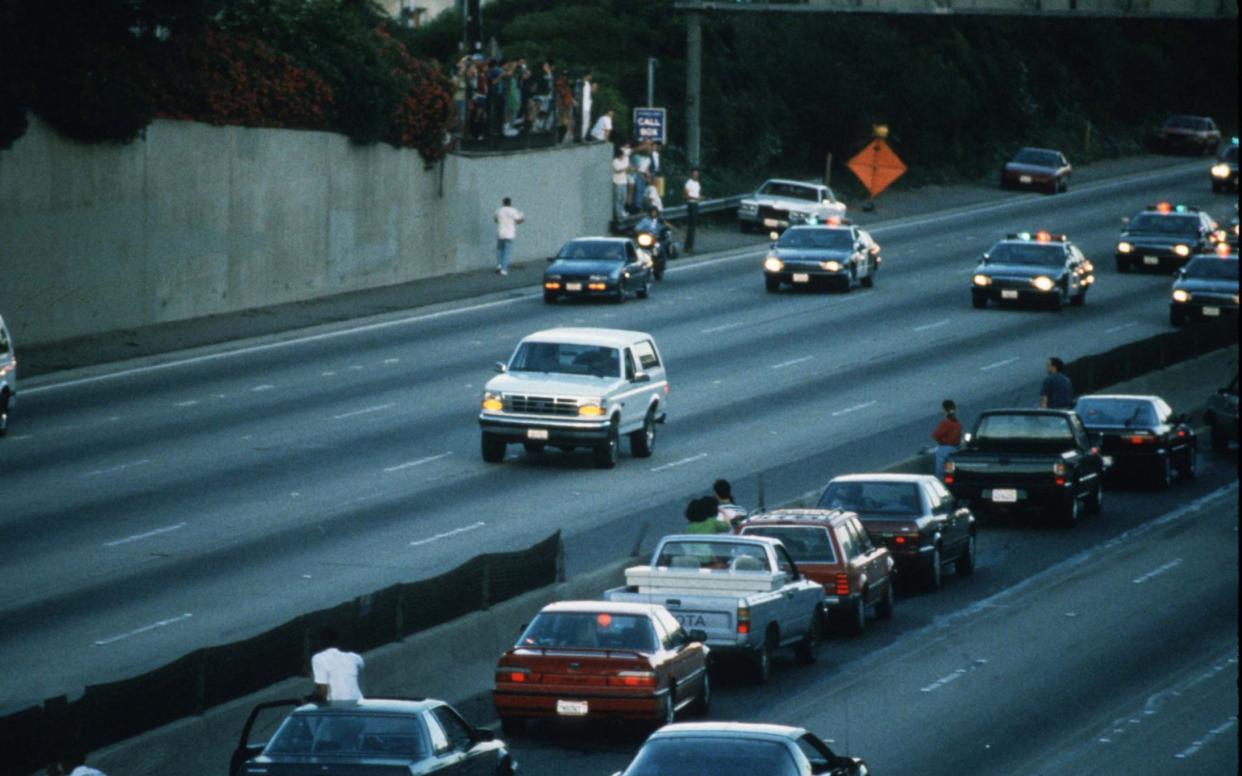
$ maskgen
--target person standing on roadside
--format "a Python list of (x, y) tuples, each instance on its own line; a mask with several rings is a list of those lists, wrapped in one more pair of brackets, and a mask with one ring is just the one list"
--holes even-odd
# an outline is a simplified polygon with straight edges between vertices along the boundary
[(717, 502), (718, 518), (732, 529), (736, 530), (739, 524), (748, 517), (747, 511), (735, 503), (731, 490), (731, 485), (726, 479), (717, 479), (713, 484), (712, 488), (714, 496)]
[(1075, 403), (1073, 386), (1069, 378), (1064, 373), (1064, 363), (1059, 357), (1049, 357), (1046, 367), (1048, 373), (1041, 386), (1039, 407), (1050, 409), (1072, 409)]
[(625, 204), (628, 193), (629, 146), (625, 145), (615, 149), (612, 164), (613, 207), (614, 219), (618, 224), (626, 216)]
[(316, 702), (355, 701), (363, 699), (359, 678), (365, 663), (363, 658), (356, 653), (344, 651), (338, 648), (339, 639), (333, 628), (324, 628), (320, 635), (321, 651), (314, 655), (311, 662), (313, 679), (315, 686), (311, 699)]
[(494, 220), (497, 224), (497, 272), (501, 275), (507, 275), (512, 253), (512, 244), (516, 236), (516, 227), (525, 220), (522, 212), (513, 207), (510, 197), (505, 197), (502, 202), (502, 206), (494, 213)]
[(700, 182), (700, 171), (698, 167), (691, 168), (690, 176), (685, 182), (683, 188), (683, 196), (685, 200), (687, 209), (687, 218), (686, 235), (684, 243), (684, 250), (688, 254), (693, 252), (696, 232), (699, 203), (703, 200)]
[(934, 469), (935, 476), (943, 481), (944, 469), (944, 464), (949, 454), (958, 449), (961, 442), (962, 427), (957, 415), (955, 401), (946, 398), (942, 403), (943, 418), (933, 431), (931, 436), (937, 444), (934, 451), (935, 460)]
[(610, 139), (613, 129), (613, 118), (614, 112), (609, 110), (599, 117), (592, 128), (589, 136), (594, 140), (604, 142)]

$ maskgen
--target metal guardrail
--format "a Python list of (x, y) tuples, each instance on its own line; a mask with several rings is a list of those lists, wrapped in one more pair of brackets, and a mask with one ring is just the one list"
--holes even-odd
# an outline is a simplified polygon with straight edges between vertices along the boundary
[[(699, 203), (699, 210), (700, 214), (736, 209), (744, 198), (751, 196), (751, 191), (747, 193), (728, 197), (706, 200)], [(644, 217), (645, 213), (641, 212), (611, 221), (612, 232), (619, 233), (631, 230)], [(679, 205), (663, 209), (663, 216), (669, 220), (684, 220), (686, 216), (686, 205)]]

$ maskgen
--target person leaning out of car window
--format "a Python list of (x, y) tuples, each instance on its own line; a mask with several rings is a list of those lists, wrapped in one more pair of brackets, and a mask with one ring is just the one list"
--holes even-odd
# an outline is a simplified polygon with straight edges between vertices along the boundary
[(730, 532), (732, 530), (729, 524), (718, 517), (718, 502), (714, 496), (706, 496), (693, 499), (688, 503), (685, 512), (685, 516), (689, 524), (684, 531), (690, 534), (710, 534)]

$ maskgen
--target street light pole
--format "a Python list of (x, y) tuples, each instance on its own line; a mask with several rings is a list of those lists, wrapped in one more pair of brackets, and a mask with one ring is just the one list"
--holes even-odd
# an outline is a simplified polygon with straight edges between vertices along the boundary
[(646, 107), (650, 108), (654, 106), (654, 71), (657, 60), (653, 57), (649, 57), (647, 61), (647, 98)]
[(687, 75), (686, 98), (687, 130), (686, 152), (692, 166), (699, 165), (701, 143), (700, 128), (701, 68), (702, 46), (702, 13), (692, 10), (687, 13)]

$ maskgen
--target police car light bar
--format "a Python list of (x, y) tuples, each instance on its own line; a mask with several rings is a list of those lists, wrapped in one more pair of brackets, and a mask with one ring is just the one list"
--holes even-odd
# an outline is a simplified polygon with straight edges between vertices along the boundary
[(1172, 212), (1182, 213), (1195, 212), (1199, 212), (1199, 208), (1180, 204), (1173, 206), (1169, 202), (1163, 201), (1149, 206), (1148, 205), (1147, 210), (1154, 211), (1164, 214)]
[(1068, 238), (1066, 234), (1052, 233), (1045, 230), (1041, 230), (1034, 233), (1029, 232), (1013, 233), (1006, 234), (1006, 239), (1015, 240), (1045, 242), (1067, 242)]

